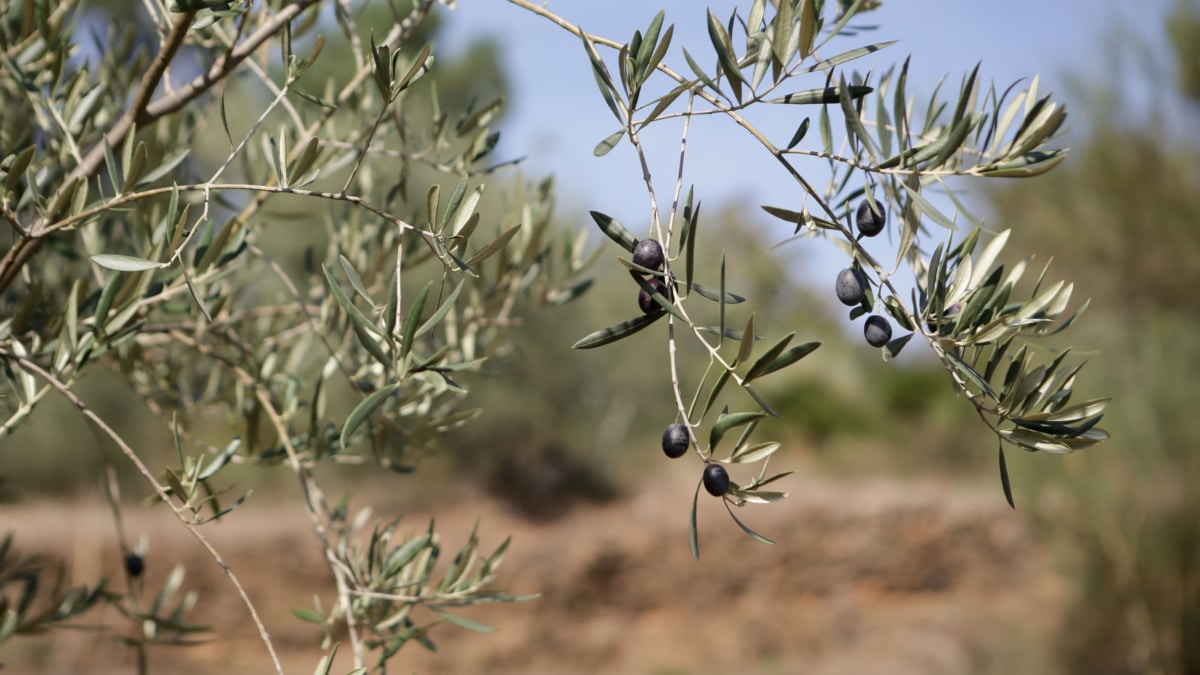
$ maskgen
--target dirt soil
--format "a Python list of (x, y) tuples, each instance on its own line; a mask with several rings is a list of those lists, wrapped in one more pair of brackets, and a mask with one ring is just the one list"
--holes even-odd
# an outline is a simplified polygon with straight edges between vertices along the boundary
[[(491, 605), (463, 610), (468, 618), (500, 628), (495, 633), (474, 633), (443, 624), (432, 631), (438, 654), (411, 643), (393, 661), (392, 673), (535, 675), (581, 673), (668, 675), (721, 673), (842, 675), (865, 673), (929, 675), (975, 673), (1048, 672), (1048, 650), (1060, 620), (1064, 586), (1044, 549), (993, 489), (957, 487), (942, 481), (910, 482), (873, 478), (792, 477), (787, 486), (793, 496), (779, 504), (742, 508), (743, 520), (779, 543), (771, 547), (749, 539), (731, 521), (717, 500), (700, 494), (701, 562), (693, 562), (686, 539), (693, 476), (658, 476), (639, 492), (602, 506), (579, 507), (549, 525), (526, 522), (496, 502), (480, 497), (436, 511), (444, 551), (457, 550), (478, 518), (488, 552), (510, 532), (514, 539), (499, 576), (510, 593), (541, 593), (540, 599), (513, 605)], [(253, 499), (230, 519), (204, 528), (259, 607), (287, 673), (311, 673), (321, 655), (319, 631), (290, 615), (292, 607), (311, 607), (315, 589), (329, 606), (333, 590), (318, 547), (298, 506)], [(128, 532), (150, 537), (146, 583), (156, 589), (177, 561), (189, 568), (184, 588), (200, 591), (193, 619), (214, 627), (215, 641), (184, 649), (159, 648), (150, 653), (151, 673), (273, 673), (273, 668), (246, 612), (220, 568), (165, 510), (130, 506), (125, 513)], [(0, 505), (0, 532), (14, 530), (19, 549), (62, 556), (75, 583), (92, 582), (103, 573), (123, 584), (110, 514), (102, 502)], [(0, 649), (5, 674), (135, 673), (132, 653), (116, 641), (89, 631), (55, 630), (44, 636), (12, 640)], [(122, 617), (108, 607), (87, 616), (90, 622), (118, 625)], [(426, 526), (430, 513), (403, 513), (403, 522), (416, 531)], [(345, 644), (332, 673), (346, 673), (352, 666)], [(385, 520), (401, 514), (376, 511)]]

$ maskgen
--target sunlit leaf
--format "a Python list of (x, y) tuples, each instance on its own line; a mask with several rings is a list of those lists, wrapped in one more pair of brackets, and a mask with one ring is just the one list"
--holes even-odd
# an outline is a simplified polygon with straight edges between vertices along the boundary
[(95, 254), (88, 257), (95, 263), (106, 268), (124, 272), (134, 272), (166, 267), (166, 263), (161, 263), (133, 256), (117, 254)]

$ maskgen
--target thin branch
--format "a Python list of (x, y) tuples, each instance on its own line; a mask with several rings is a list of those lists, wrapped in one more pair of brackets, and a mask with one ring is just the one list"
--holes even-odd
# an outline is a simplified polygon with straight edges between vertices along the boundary
[(283, 669), (267, 631), (253, 603), (228, 563), (191, 521), (183, 508), (175, 504), (167, 487), (161, 484), (129, 444), (67, 386), (32, 360), (5, 349), (0, 349), (0, 356), (17, 362), (25, 369), (40, 377), (52, 386), (115, 444), (149, 483), (163, 502), (167, 504), (186, 529), (191, 532), (229, 577), (247, 609), (269, 653), (277, 673), (283, 675)]

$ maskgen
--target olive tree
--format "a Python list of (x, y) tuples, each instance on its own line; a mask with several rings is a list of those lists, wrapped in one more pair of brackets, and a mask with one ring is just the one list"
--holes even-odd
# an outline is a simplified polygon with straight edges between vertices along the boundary
[[(436, 85), (438, 55), (421, 27), (436, 14), (433, 0), (373, 5), (391, 12), (385, 33), (359, 24), (365, 4), (341, 0), (144, 0), (129, 6), (154, 26), (150, 37), (115, 27), (89, 47), (85, 37), (86, 0), (1, 1), (0, 217), (11, 232), (0, 259), (0, 344), (5, 414), (0, 436), (9, 435), (49, 395), (64, 397), (104, 435), (228, 576), (279, 672), (283, 670), (268, 631), (236, 574), (204, 534), (207, 522), (236, 516), (248, 494), (227, 495), (223, 471), (235, 464), (290, 471), (337, 592), (332, 602), (295, 612), (325, 629), (325, 649), (344, 631), (357, 671), (379, 670), (411, 640), (431, 647), (428, 627), (439, 622), (486, 630), (457, 609), (474, 603), (518, 600), (493, 586), (505, 547), (483, 552), (474, 534), (440, 567), (442, 542), (434, 526), (405, 534), (358, 503), (328, 497), (314, 469), (326, 464), (367, 464), (404, 473), (449, 430), (471, 420), (466, 389), (471, 374), (519, 338), (520, 308), (541, 311), (578, 298), (588, 288), (586, 230), (564, 232), (551, 225), (552, 186), (496, 178), (499, 99), (444, 109)], [(919, 105), (906, 92), (907, 61), (879, 75), (859, 75), (848, 68), (891, 42), (837, 48), (843, 28), (875, 2), (756, 1), (725, 19), (708, 12), (709, 42), (672, 52), (672, 29), (661, 12), (625, 43), (592, 34), (538, 4), (509, 0), (581, 38), (581, 78), (594, 79), (619, 128), (596, 146), (598, 156), (627, 140), (635, 149), (649, 198), (648, 226), (641, 238), (598, 209), (593, 221), (620, 248), (643, 314), (580, 338), (576, 348), (596, 348), (645, 330), (666, 345), (674, 400), (662, 450), (703, 464), (700, 482), (753, 538), (770, 542), (734, 516), (735, 507), (784, 499), (778, 482), (790, 473), (766, 471), (779, 442), (752, 440), (761, 419), (776, 413), (755, 386), (818, 349), (817, 342), (759, 335), (776, 327), (741, 308), (736, 270), (696, 268), (696, 248), (720, 245), (720, 229), (701, 225), (700, 198), (684, 188), (685, 152), (668, 189), (647, 167), (640, 133), (650, 124), (677, 124), (686, 148), (691, 118), (719, 115), (741, 129), (800, 186), (795, 203), (762, 206), (803, 240), (820, 237), (840, 243), (847, 260), (835, 294), (865, 321), (864, 338), (890, 359), (917, 336), (946, 367), (947, 376), (999, 440), (1033, 451), (1070, 452), (1106, 437), (1097, 426), (1106, 400), (1071, 401), (1078, 366), (1030, 341), (1066, 327), (1072, 286), (1038, 274), (1035, 284), (1020, 284), (1030, 262), (999, 264), (1007, 234), (988, 235), (945, 185), (954, 178), (1032, 177), (1062, 162), (1066, 151), (1049, 148), (1066, 111), (1036, 87), (997, 92), (971, 71), (953, 99)], [(129, 589), (39, 587), (39, 567), (6, 540), (0, 548), (0, 582), (0, 640), (74, 618), (98, 602), (113, 602), (131, 621), (126, 638), (146, 671), (145, 645), (190, 641), (189, 600), (167, 607), (183, 580), (182, 568), (151, 598), (141, 596), (142, 552), (123, 540)], [(79, 380), (96, 369), (114, 373), (148, 403), (174, 438), (176, 462), (150, 467), (138, 450), (74, 391)], [(779, 104), (809, 111), (789, 139), (771, 139), (753, 124), (754, 111)], [(308, 226), (321, 235), (298, 261), (268, 243), (267, 231)], [(215, 410), (232, 420), (227, 442), (215, 443), (196, 427)], [(824, 188), (797, 166), (804, 156), (828, 161)], [(895, 260), (884, 260), (873, 237), (886, 230), (899, 242)], [(684, 360), (676, 344), (686, 338), (699, 346), (700, 361)], [(894, 274), (903, 264), (914, 271), (916, 287), (902, 289)], [(424, 106), (411, 95), (421, 81), (434, 81)], [(700, 557), (694, 498), (689, 540)], [(955, 202), (956, 217), (941, 212), (934, 194)], [(743, 465), (760, 467), (750, 480), (736, 479)], [(1002, 448), (1000, 471), (1011, 503)]]

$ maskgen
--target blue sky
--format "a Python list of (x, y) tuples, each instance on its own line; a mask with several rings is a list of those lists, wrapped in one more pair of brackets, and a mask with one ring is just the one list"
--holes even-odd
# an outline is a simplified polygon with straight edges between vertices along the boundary
[[(955, 0), (885, 0), (882, 9), (862, 16), (861, 23), (877, 24), (880, 28), (837, 40), (822, 51), (828, 55), (862, 45), (897, 39), (900, 43), (855, 63), (856, 70), (883, 69), (910, 54), (909, 91), (916, 96), (926, 95), (944, 75), (952, 97), (964, 72), (982, 60), (981, 75), (1002, 89), (1017, 80), (1041, 73), (1040, 92), (1055, 90), (1070, 102), (1067, 74), (1103, 81), (1116, 56), (1114, 38), (1126, 33), (1150, 37), (1150, 44), (1163, 44), (1162, 19), (1170, 0), (1124, 3), (1113, 0), (994, 0), (990, 2)], [(553, 172), (560, 187), (560, 215), (590, 224), (585, 211), (593, 208), (617, 217), (641, 237), (645, 233), (649, 205), (637, 160), (627, 141), (604, 158), (593, 157), (593, 146), (619, 126), (598, 95), (580, 41), (544, 19), (502, 0), (464, 0), (456, 12), (448, 13), (444, 45), (462, 45), (467, 38), (486, 36), (499, 41), (514, 88), (511, 112), (505, 125), (501, 157), (527, 155), (523, 171), (532, 176)], [(798, 205), (798, 187), (744, 132), (722, 119), (695, 120), (690, 131), (685, 185), (692, 182), (710, 214), (729, 199), (745, 203), (766, 227), (778, 227), (781, 240), (788, 227), (759, 211), (754, 204)], [(714, 60), (705, 22), (705, 4), (681, 0), (607, 0), (556, 0), (546, 4), (552, 11), (596, 34), (625, 42), (661, 8), (677, 28), (666, 62), (686, 72), (679, 45), (683, 45), (706, 67)], [(674, 186), (680, 127), (673, 123), (651, 127), (644, 137), (663, 210), (670, 206), (663, 194)], [(777, 253), (793, 257), (819, 281), (836, 273), (846, 260), (830, 246), (790, 245)], [(773, 106), (754, 117), (783, 145), (809, 108)], [(727, 18), (736, 5), (748, 9), (750, 1), (709, 3), (716, 16)], [(1069, 106), (1074, 124), (1086, 127), (1086, 113), (1078, 103)], [(821, 77), (789, 89), (822, 86)], [(1130, 81), (1128, 97), (1146, 96)], [(826, 178), (816, 173), (814, 183), (821, 184)]]

